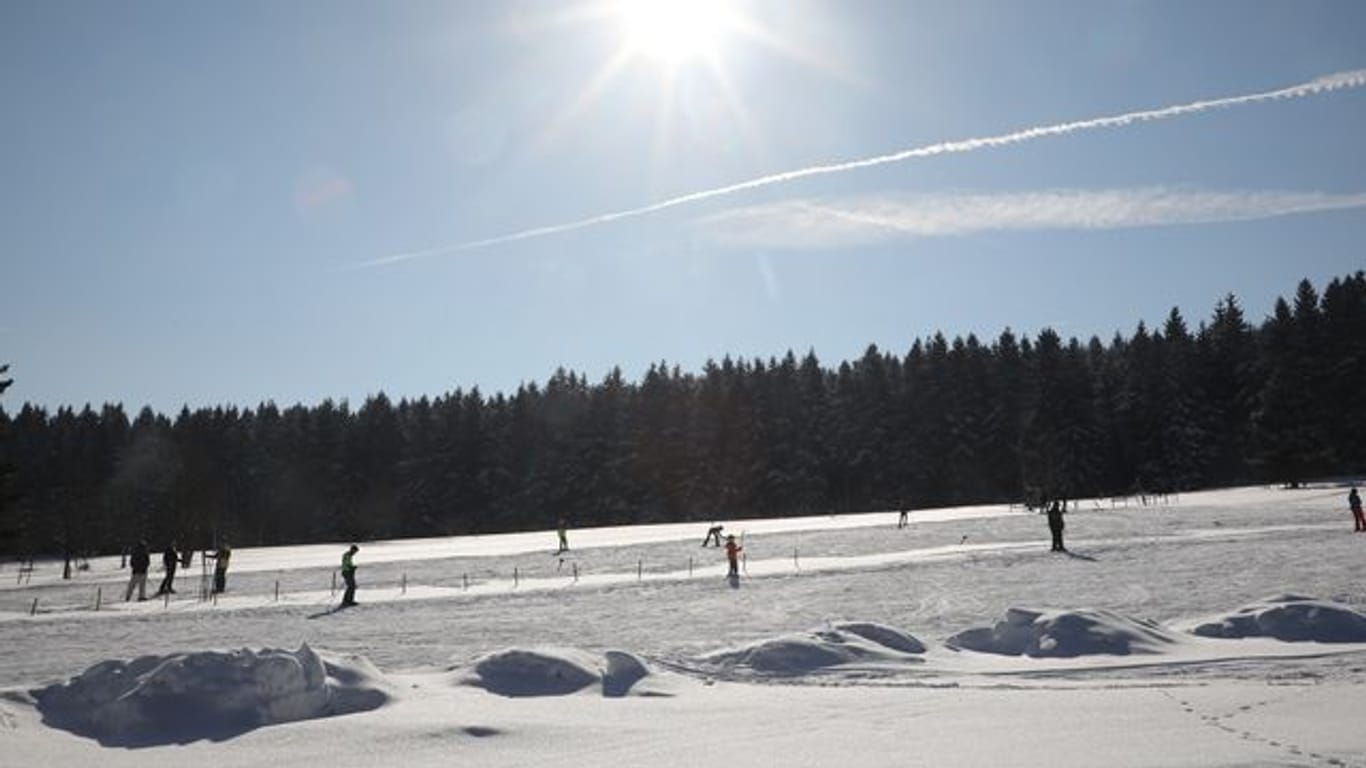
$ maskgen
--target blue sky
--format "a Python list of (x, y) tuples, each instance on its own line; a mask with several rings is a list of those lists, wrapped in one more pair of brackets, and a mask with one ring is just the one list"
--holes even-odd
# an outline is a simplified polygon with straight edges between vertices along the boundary
[(0, 360), (13, 364), (6, 407), (117, 402), (136, 408), (352, 400), (382, 390), (395, 399), (471, 387), (506, 392), (564, 366), (598, 380), (615, 365), (634, 380), (655, 360), (697, 371), (709, 356), (768, 357), (813, 349), (827, 365), (858, 357), (869, 343), (903, 353), (917, 336), (1057, 329), (1066, 336), (1109, 338), (1179, 307), (1193, 327), (1230, 291), (1257, 322), (1305, 276), (1318, 285), (1366, 266), (1366, 87), (1348, 87), (801, 178), (580, 229), (462, 250), (458, 246), (618, 212), (767, 175), (1027, 129), (1276, 90), (1366, 67), (1366, 4), (1355, 2), (733, 2), (707, 50), (664, 58), (627, 25), (616, 2), (78, 2), (18, 0), (0, 5)]

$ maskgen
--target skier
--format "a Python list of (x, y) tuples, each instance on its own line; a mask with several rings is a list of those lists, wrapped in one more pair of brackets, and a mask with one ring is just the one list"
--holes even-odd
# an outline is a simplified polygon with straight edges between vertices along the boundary
[(903, 501), (900, 507), (897, 528), (902, 529), (908, 526), (908, 510), (907, 506)]
[(140, 540), (133, 548), (129, 560), (129, 564), (131, 568), (131, 576), (125, 594), (125, 603), (131, 599), (134, 589), (137, 589), (139, 602), (147, 599), (145, 592), (148, 571), (150, 566), (150, 555), (145, 540)]
[(168, 594), (175, 594), (173, 587), (174, 578), (180, 561), (174, 540), (165, 549), (162, 556), (165, 576), (155, 596), (160, 596)]
[(556, 554), (560, 554), (569, 550), (569, 546), (567, 542), (567, 531), (565, 518), (561, 517), (558, 521), (557, 527), (558, 547)]
[(1063, 540), (1064, 523), (1063, 518), (1064, 512), (1058, 500), (1053, 500), (1048, 508), (1047, 513), (1048, 526), (1052, 536), (1052, 543), (1051, 552), (1066, 552)]
[(356, 585), (355, 577), (356, 567), (352, 558), (358, 551), (358, 546), (353, 544), (342, 556), (341, 572), (346, 585), (346, 589), (340, 607), (348, 607), (356, 605), (355, 597)]
[(1350, 490), (1348, 496), (1349, 507), (1354, 517), (1354, 531), (1361, 532), (1366, 532), (1366, 516), (1363, 515), (1363, 508), (1362, 501), (1356, 487), (1354, 485)]
[(701, 547), (707, 547), (714, 539), (716, 547), (722, 547), (721, 535), (723, 530), (723, 525), (715, 524), (708, 528), (706, 536)]
[(738, 579), (739, 571), (739, 554), (744, 548), (737, 544), (734, 535), (727, 535), (726, 540), (725, 549), (729, 567), (728, 574), (728, 578), (734, 579)]
[(215, 553), (204, 552), (204, 558), (215, 560), (212, 594), (226, 592), (226, 577), (232, 553), (230, 546), (225, 540)]

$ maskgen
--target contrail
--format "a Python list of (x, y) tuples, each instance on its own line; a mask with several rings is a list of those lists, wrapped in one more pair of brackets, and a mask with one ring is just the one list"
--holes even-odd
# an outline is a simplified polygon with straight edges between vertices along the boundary
[(414, 259), (474, 250), (588, 228), (624, 219), (644, 216), (667, 209), (763, 187), (819, 176), (839, 173), (937, 155), (968, 152), (1097, 129), (1121, 127), (1140, 122), (1158, 121), (1223, 108), (1262, 102), (1291, 99), (1366, 86), (1366, 68), (1328, 75), (1301, 84), (1264, 92), (1199, 101), (1162, 108), (1029, 128), (1005, 134), (938, 143), (877, 156), (793, 170), (670, 198), (640, 207), (602, 214), (569, 222), (532, 228), (504, 235), (437, 248), (391, 255), (355, 264), (355, 268), (377, 267)]

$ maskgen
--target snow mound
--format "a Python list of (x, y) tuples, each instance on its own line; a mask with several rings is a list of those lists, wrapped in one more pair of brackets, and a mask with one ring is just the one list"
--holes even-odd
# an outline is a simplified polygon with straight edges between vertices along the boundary
[(1164, 646), (1176, 643), (1176, 637), (1153, 622), (1134, 619), (1103, 610), (1039, 610), (1015, 607), (1007, 610), (1005, 619), (993, 627), (968, 629), (949, 638), (946, 643), (950, 648), (1013, 656), (1024, 655), (1035, 657), (1073, 657), (1098, 654), (1127, 655), (1134, 653), (1159, 653)]
[(113, 660), (97, 663), (75, 678), (32, 692), (45, 724), (98, 740), (102, 745), (133, 747), (193, 742), (202, 739), (221, 741), (262, 726), (352, 713), (377, 708), (389, 700), (380, 673), (363, 658), (337, 658), (327, 661), (305, 644), (297, 651), (277, 649), (202, 652), (161, 656), (143, 656), (128, 662)]
[(1339, 603), (1302, 596), (1286, 594), (1274, 596), (1246, 605), (1227, 615), (1215, 617), (1192, 628), (1194, 634), (1207, 637), (1231, 639), (1251, 637), (1268, 637), (1291, 642), (1357, 643), (1366, 641), (1366, 616), (1350, 607)]
[(916, 638), (895, 628), (880, 624), (868, 622), (847, 622), (835, 624), (835, 629), (861, 637), (872, 642), (902, 653), (913, 654), (922, 654), (926, 652), (926, 646)]
[(472, 672), (463, 682), (508, 697), (556, 696), (570, 694), (598, 685), (605, 697), (619, 697), (629, 695), (639, 682), (651, 675), (648, 665), (639, 657), (623, 651), (609, 651), (601, 657), (581, 649), (567, 648), (514, 649), (500, 651), (484, 656), (473, 665)]
[(740, 667), (767, 674), (798, 675), (829, 667), (861, 661), (904, 661), (925, 651), (925, 646), (917, 639), (896, 629), (880, 624), (854, 622), (840, 624), (827, 628), (781, 636), (734, 649), (718, 651), (702, 657), (704, 661), (717, 666), (729, 668)]

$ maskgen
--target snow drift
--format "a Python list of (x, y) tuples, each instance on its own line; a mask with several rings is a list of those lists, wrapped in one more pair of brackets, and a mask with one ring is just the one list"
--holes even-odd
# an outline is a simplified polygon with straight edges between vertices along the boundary
[(973, 628), (958, 633), (945, 640), (949, 648), (1013, 656), (1022, 655), (1033, 657), (1073, 657), (1098, 654), (1125, 655), (1136, 653), (1157, 653), (1176, 642), (1176, 637), (1153, 622), (1134, 619), (1103, 610), (1042, 610), (1014, 607), (1008, 609), (1004, 620), (989, 628)]
[(601, 657), (584, 650), (572, 648), (517, 649), (513, 648), (486, 655), (474, 664), (470, 674), (461, 679), (463, 683), (483, 688), (495, 694), (512, 697), (554, 696), (571, 694), (593, 686), (600, 686), (601, 694), (608, 697), (626, 696), (634, 691), (642, 695), (661, 695), (659, 690), (642, 691), (636, 688), (638, 683), (651, 675), (650, 669), (641, 658), (623, 651), (608, 651)]
[(718, 651), (702, 657), (704, 662), (721, 668), (741, 668), (772, 675), (798, 675), (829, 667), (861, 661), (908, 661), (925, 652), (925, 646), (918, 639), (889, 626), (864, 622), (850, 622), (810, 631), (780, 636), (738, 648)]
[(31, 692), (46, 724), (97, 740), (103, 745), (132, 747), (194, 742), (201, 739), (224, 740), (261, 726), (351, 713), (377, 708), (389, 700), (380, 673), (366, 660), (358, 657), (325, 659), (305, 644), (297, 651), (275, 649), (201, 652), (163, 656), (144, 656), (128, 662), (113, 660), (97, 663), (75, 678)]
[(1291, 642), (1357, 643), (1366, 641), (1366, 616), (1348, 606), (1339, 603), (1302, 596), (1286, 594), (1273, 596), (1244, 606), (1229, 614), (1212, 618), (1193, 627), (1190, 631), (1199, 636), (1231, 639), (1251, 637), (1268, 637)]

